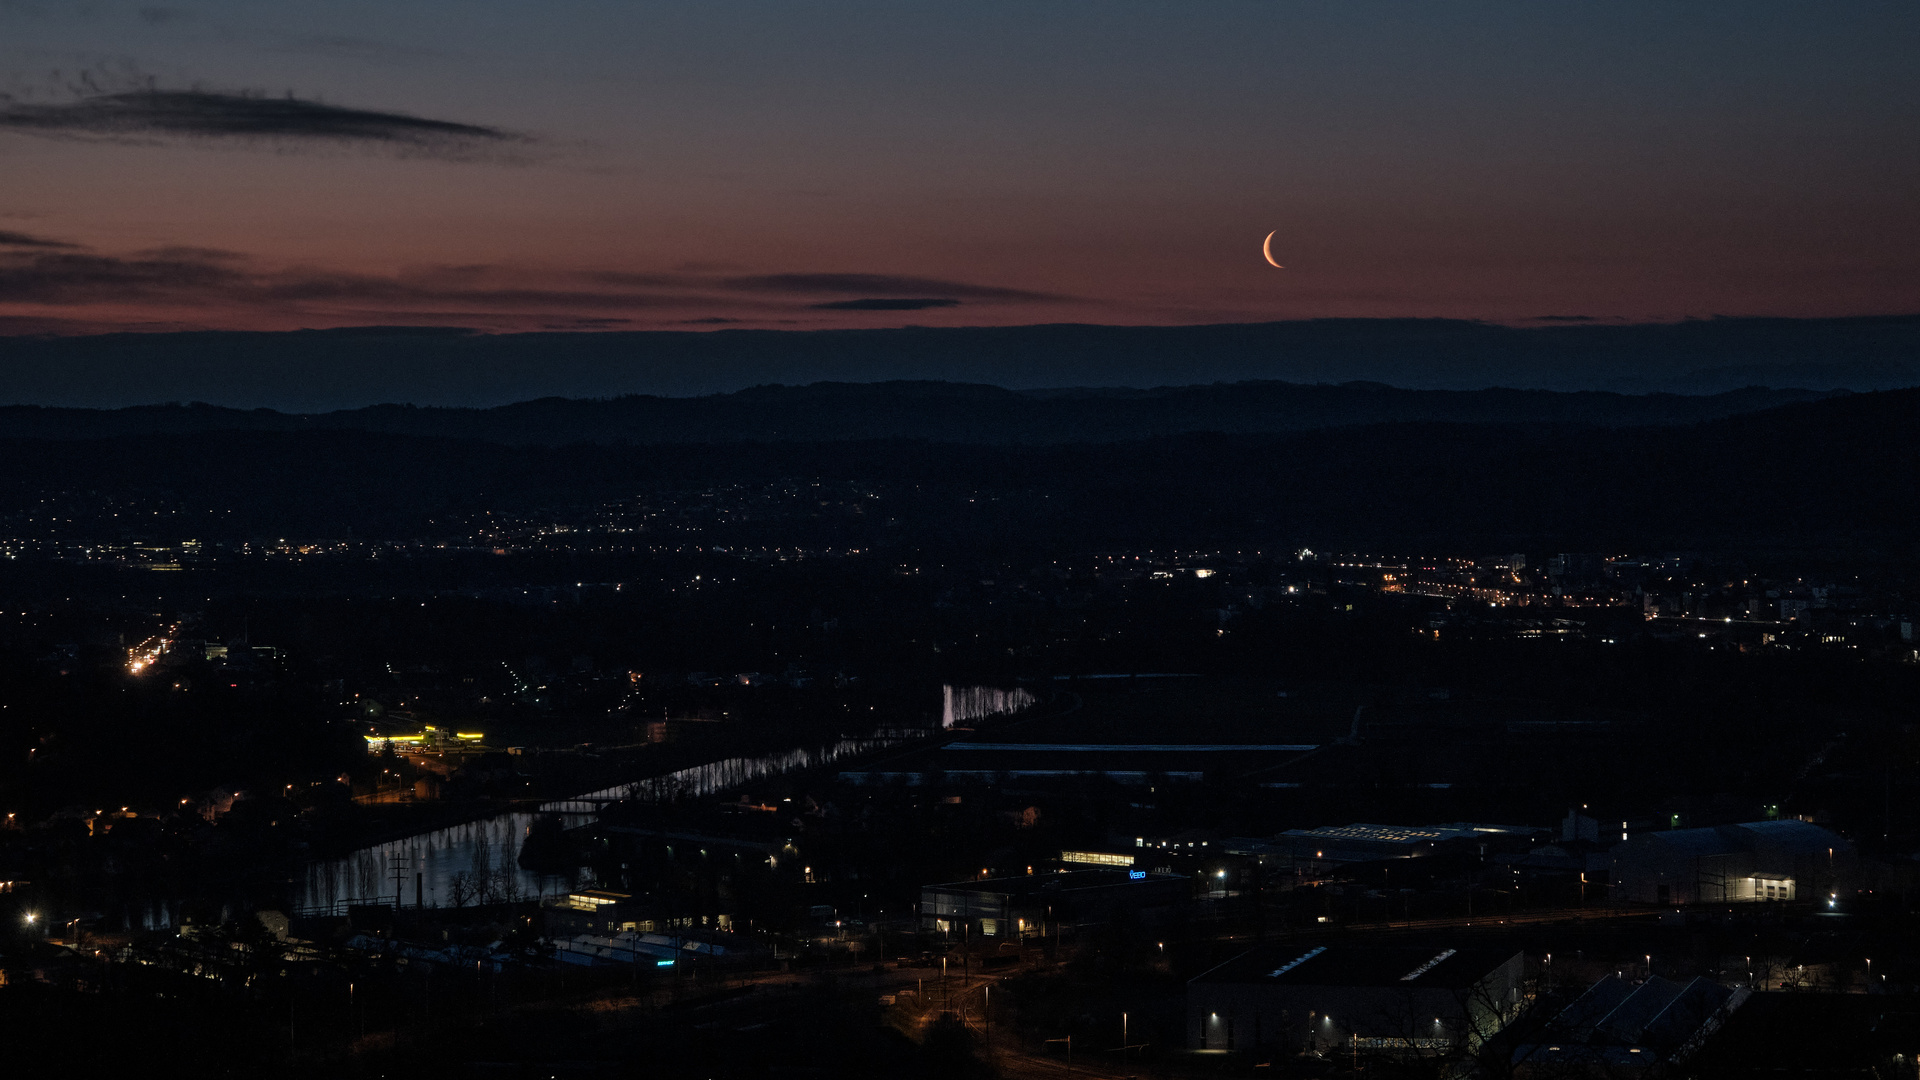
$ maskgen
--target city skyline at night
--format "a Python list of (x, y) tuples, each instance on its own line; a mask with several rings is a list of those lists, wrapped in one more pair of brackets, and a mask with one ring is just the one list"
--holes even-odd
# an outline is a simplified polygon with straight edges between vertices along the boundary
[(0, 1069), (6, 1076), (816, 1080), (1920, 1080), (1920, 5), (1910, 0), (1717, 4), (1373, 0), (712, 0), (286, 0), (0, 0)]

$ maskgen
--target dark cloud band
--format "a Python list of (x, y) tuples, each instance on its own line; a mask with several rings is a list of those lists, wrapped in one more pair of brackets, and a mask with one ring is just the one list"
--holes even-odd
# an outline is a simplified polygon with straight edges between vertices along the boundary
[(1028, 301), (1057, 299), (1047, 294), (1016, 289), (897, 275), (848, 273), (800, 273), (725, 278), (723, 285), (739, 291), (779, 293), (837, 293), (880, 298), (916, 298), (936, 294), (968, 299), (1011, 301)]
[(847, 311), (907, 311), (954, 307), (960, 304), (960, 300), (949, 298), (863, 298), (841, 301), (818, 303), (810, 306), (816, 310)]
[[(16, 304), (70, 308), (106, 303), (168, 309), (246, 309), (284, 313), (327, 311), (403, 312), (440, 319), (461, 311), (510, 316), (536, 311), (556, 319), (565, 314), (574, 328), (592, 328), (643, 310), (716, 308), (715, 321), (731, 321), (752, 314), (757, 322), (806, 309), (827, 312), (914, 312), (993, 302), (935, 295), (859, 295), (839, 299), (799, 295), (746, 295), (729, 280), (682, 274), (630, 274), (587, 271), (526, 273), (506, 266), (458, 265), (413, 268), (395, 275), (374, 275), (316, 267), (264, 267), (242, 254), (219, 249), (174, 245), (121, 254), (98, 253), (73, 244), (22, 233), (0, 232), (0, 315)], [(881, 275), (832, 275), (836, 283), (894, 281)], [(1005, 290), (960, 285), (961, 291), (994, 295)]]
[(14, 231), (0, 230), (0, 247), (25, 248), (45, 250), (71, 250), (78, 249), (80, 245), (31, 235)]
[(324, 271), (256, 272), (230, 253), (173, 247), (128, 257), (58, 252), (20, 252), (0, 259), (0, 303), (75, 305), (106, 301), (222, 303), (284, 309), (307, 304), (444, 305), (517, 309), (544, 307), (583, 310), (620, 310), (689, 302), (687, 297), (631, 292), (516, 287), (458, 281), (406, 280)]
[(0, 261), (0, 303), (24, 302), (66, 305), (171, 294), (184, 291), (199, 293), (230, 289), (244, 282), (243, 276), (226, 267), (207, 260), (188, 258), (125, 258), (79, 254), (40, 254), (24, 261)]
[(501, 129), (390, 112), (348, 108), (305, 99), (191, 91), (144, 90), (97, 95), (58, 104), (11, 102), (0, 104), (0, 130), (32, 134), (93, 136), (110, 138), (183, 137), (246, 140), (293, 140), (381, 146), (441, 156), (462, 156), (484, 147), (528, 141)]

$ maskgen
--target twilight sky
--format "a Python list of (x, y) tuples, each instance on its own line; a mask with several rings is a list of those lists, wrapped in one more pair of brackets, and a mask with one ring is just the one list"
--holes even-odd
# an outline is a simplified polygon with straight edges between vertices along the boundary
[[(376, 324), (533, 328), (862, 327), (1082, 322), (1163, 324), (1351, 316), (1664, 320), (1693, 315), (1880, 315), (1920, 310), (1920, 6), (1898, 2), (1316, 3), (1258, 0), (959, 3), (623, 0), (137, 3), (0, 0), (0, 333), (186, 327), (270, 329)], [(1285, 271), (1264, 264), (1258, 244), (1270, 229)]]

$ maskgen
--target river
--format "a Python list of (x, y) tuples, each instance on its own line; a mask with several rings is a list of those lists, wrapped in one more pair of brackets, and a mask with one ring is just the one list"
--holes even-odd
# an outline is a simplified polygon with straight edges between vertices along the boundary
[(294, 908), (304, 911), (337, 910), (351, 902), (398, 898), (406, 905), (417, 899), (430, 908), (475, 900), (459, 894), (484, 881), (485, 899), (500, 900), (548, 895), (578, 886), (577, 875), (540, 875), (521, 869), (517, 859), (526, 830), (538, 816), (558, 814), (569, 828), (590, 822), (604, 804), (621, 800), (656, 801), (713, 795), (763, 778), (827, 764), (902, 741), (898, 739), (868, 738), (756, 756), (732, 757), (543, 804), (536, 809), (505, 813), (364, 848), (340, 858), (310, 863), (294, 889)]

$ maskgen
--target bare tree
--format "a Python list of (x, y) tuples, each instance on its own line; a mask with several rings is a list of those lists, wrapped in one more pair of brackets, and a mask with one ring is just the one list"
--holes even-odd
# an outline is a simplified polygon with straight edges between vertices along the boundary
[(518, 875), (510, 865), (495, 870), (489, 891), (494, 903), (514, 903), (524, 898)]
[(1529, 1059), (1518, 1051), (1546, 1027), (1556, 1011), (1544, 998), (1510, 998), (1497, 980), (1485, 979), (1454, 992), (1444, 1006), (1409, 989), (1378, 1007), (1373, 1017), (1374, 1036), (1358, 1036), (1353, 1049), (1360, 1053), (1386, 1054), (1399, 1062), (1399, 1073), (1442, 1076), (1467, 1072), (1497, 1080), (1513, 1077), (1522, 1072), (1535, 1079), (1572, 1075), (1578, 1068), (1563, 1070), (1555, 1064)]

